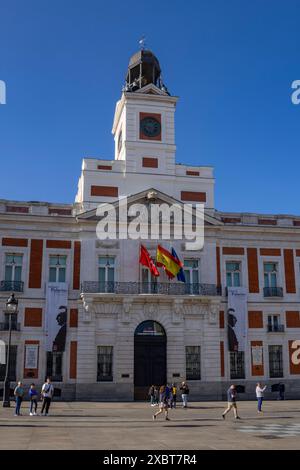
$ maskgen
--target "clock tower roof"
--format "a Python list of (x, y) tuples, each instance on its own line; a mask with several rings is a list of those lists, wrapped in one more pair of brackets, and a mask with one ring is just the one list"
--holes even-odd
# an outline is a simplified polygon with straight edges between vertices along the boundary
[(169, 94), (167, 89), (162, 80), (161, 74), (161, 70), (159, 62), (157, 58), (151, 50), (146, 49), (142, 49), (137, 52), (131, 56), (128, 67), (125, 86), (123, 90), (127, 92), (134, 92), (143, 88), (150, 84), (154, 84), (158, 88), (163, 91), (167, 94)]

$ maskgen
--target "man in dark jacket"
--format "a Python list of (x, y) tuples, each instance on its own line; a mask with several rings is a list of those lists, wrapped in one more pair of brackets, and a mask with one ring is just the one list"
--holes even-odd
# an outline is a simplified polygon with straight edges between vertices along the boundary
[(231, 385), (229, 389), (227, 391), (227, 398), (228, 406), (227, 408), (222, 415), (222, 416), (225, 421), (225, 417), (228, 412), (232, 409), (233, 409), (235, 419), (240, 419), (240, 418), (237, 413), (237, 403), (236, 405), (237, 395), (236, 387), (235, 385)]

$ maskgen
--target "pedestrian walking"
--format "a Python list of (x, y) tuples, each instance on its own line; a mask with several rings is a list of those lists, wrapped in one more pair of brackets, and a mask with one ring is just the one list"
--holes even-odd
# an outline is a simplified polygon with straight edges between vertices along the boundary
[(21, 381), (20, 380), (14, 390), (14, 394), (16, 403), (15, 412), (15, 416), (19, 416), (21, 415), (20, 411), (25, 391), (23, 385)]
[(154, 388), (154, 400), (155, 406), (158, 406), (159, 404), (159, 388), (160, 387), (156, 386)]
[(29, 390), (30, 408), (29, 416), (37, 415), (37, 411), (38, 401), (37, 403), (38, 397), (38, 393), (34, 383), (32, 383)]
[(229, 389), (227, 391), (227, 398), (228, 406), (227, 408), (222, 415), (222, 416), (225, 421), (225, 417), (228, 412), (232, 409), (233, 409), (235, 419), (240, 419), (237, 412), (237, 402), (236, 404), (237, 398), (237, 394), (236, 387), (235, 385), (231, 385)]
[(258, 413), (262, 413), (262, 404), (264, 397), (264, 391), (266, 390), (267, 386), (265, 386), (263, 387), (261, 383), (257, 383), (256, 388), (256, 396), (258, 403)]
[(165, 415), (165, 420), (169, 420), (168, 413), (168, 407), (169, 409), (168, 402), (166, 396), (166, 386), (161, 386), (159, 390), (159, 411), (157, 412), (153, 415), (153, 420), (156, 420), (157, 416), (163, 413), (164, 411)]
[(45, 410), (45, 416), (47, 416), (48, 415), (51, 402), (54, 392), (54, 388), (52, 384), (51, 383), (51, 379), (48, 377), (45, 383), (43, 384), (41, 394), (43, 399), (43, 403), (41, 411), (42, 416)]
[(166, 386), (165, 393), (167, 404), (168, 402), (168, 406), (170, 409), (171, 405), (171, 389), (168, 384)]
[(187, 408), (187, 403), (189, 392), (189, 388), (186, 382), (182, 382), (180, 389), (182, 394), (182, 396), (183, 408)]
[(154, 394), (155, 390), (154, 385), (151, 385), (149, 389), (148, 394), (150, 397), (150, 402), (151, 406), (155, 406), (155, 396)]
[(278, 399), (280, 400), (284, 400), (285, 387), (284, 383), (280, 382), (278, 385), (278, 390), (279, 394)]
[(177, 396), (177, 389), (176, 384), (172, 384), (171, 389), (171, 408), (176, 408)]

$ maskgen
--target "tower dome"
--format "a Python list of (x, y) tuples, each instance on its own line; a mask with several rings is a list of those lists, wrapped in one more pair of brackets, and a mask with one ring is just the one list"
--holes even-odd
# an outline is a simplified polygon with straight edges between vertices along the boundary
[(153, 84), (160, 89), (168, 94), (167, 88), (165, 86), (162, 81), (160, 64), (157, 58), (151, 50), (143, 49), (134, 54), (130, 59), (126, 78), (125, 91), (131, 91), (133, 92), (142, 88), (149, 84)]

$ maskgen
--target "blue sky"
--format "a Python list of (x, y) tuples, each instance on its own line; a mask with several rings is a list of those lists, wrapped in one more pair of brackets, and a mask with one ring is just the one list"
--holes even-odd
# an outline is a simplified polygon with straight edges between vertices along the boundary
[(82, 161), (85, 156), (113, 159), (113, 142), (111, 131), (115, 103), (119, 98), (130, 56), (138, 49), (138, 41), (142, 34), (146, 34), (148, 47), (159, 57), (165, 82), (172, 94), (180, 96), (176, 114), (177, 162), (214, 166), (216, 179), (216, 206), (219, 210), (270, 213), (300, 214), (299, 197), (300, 105), (296, 106), (291, 103), (291, 82), (300, 78), (299, 46), (300, 42), (300, 0), (172, 0), (156, 2), (141, 0), (137, 2), (89, 0), (0, 0), (0, 44), (1, 48), (0, 77), (7, 84), (7, 105), (0, 105), (0, 198), (73, 203)]

